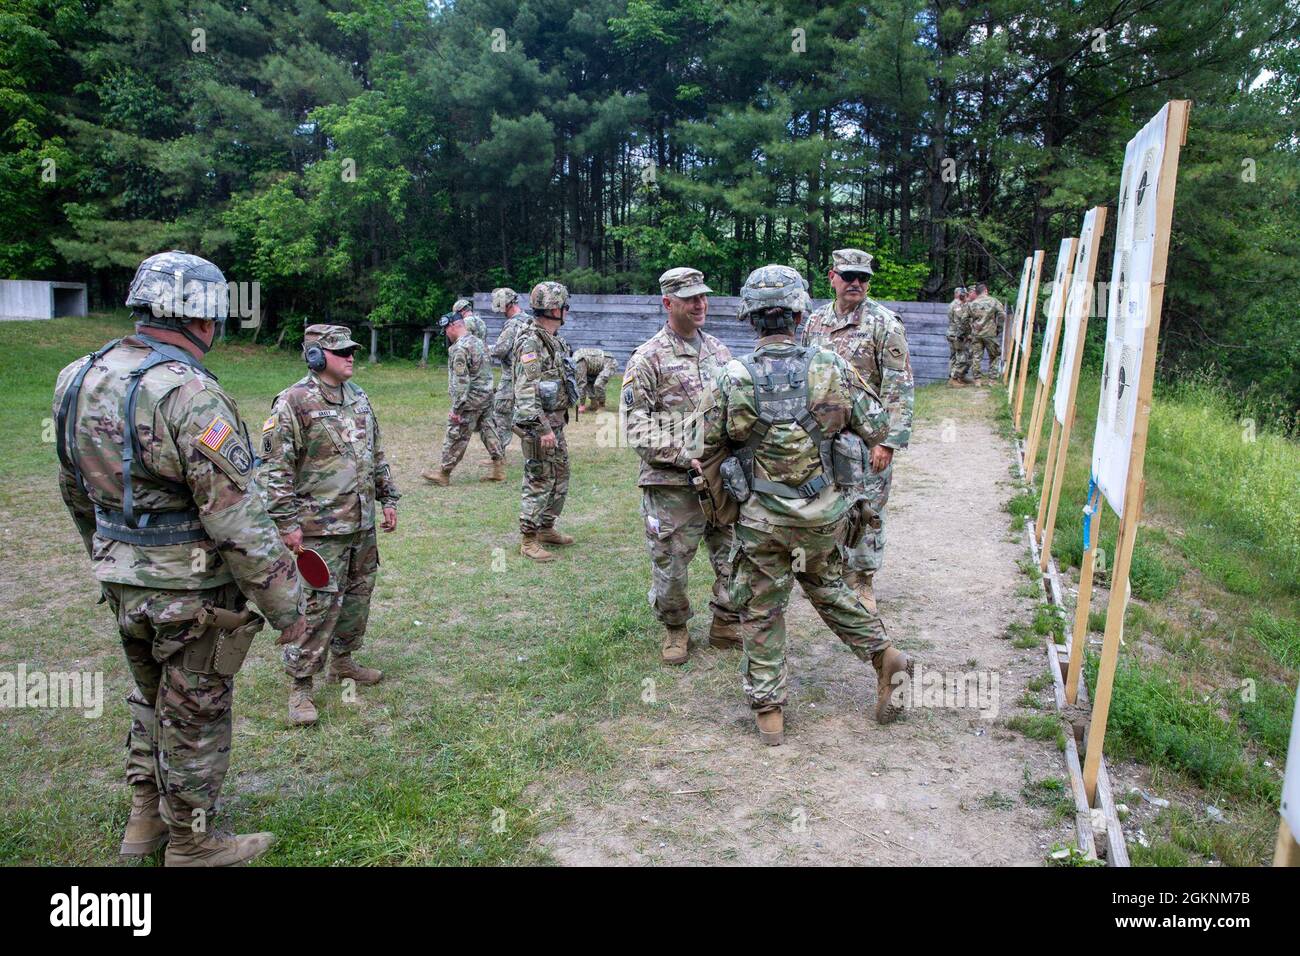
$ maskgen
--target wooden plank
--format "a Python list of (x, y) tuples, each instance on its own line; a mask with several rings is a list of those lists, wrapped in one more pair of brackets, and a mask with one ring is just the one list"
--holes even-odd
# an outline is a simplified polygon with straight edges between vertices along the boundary
[(1026, 313), (1023, 325), (1023, 347), (1020, 355), (1018, 380), (1014, 402), (1014, 416), (1013, 427), (1018, 431), (1020, 427), (1025, 386), (1029, 363), (1033, 353), (1033, 335), (1042, 265), (1045, 254), (1044, 250), (1035, 250), (1033, 257), (1033, 269), (1031, 277), (1031, 287), (1027, 296)]
[(1118, 816), (1106, 766), (1104, 760), (1100, 764), (1098, 780), (1098, 806), (1103, 812), (1106, 822), (1107, 861), (1109, 866), (1124, 867), (1131, 866), (1123, 833), (1123, 828)]

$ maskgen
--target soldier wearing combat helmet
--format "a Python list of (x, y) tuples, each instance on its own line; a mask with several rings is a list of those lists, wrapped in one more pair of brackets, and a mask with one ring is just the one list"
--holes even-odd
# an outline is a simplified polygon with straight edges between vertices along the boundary
[[(467, 298), (460, 298), (453, 305), (451, 314), (459, 315), (464, 321), (467, 330), (486, 344), (487, 332), (486, 325), (482, 319), (474, 313), (472, 301)], [(491, 371), (489, 367), (488, 376), (491, 379)]]
[(622, 405), (627, 441), (641, 459), (639, 479), (647, 545), (652, 562), (651, 607), (665, 630), (661, 652), (664, 664), (681, 665), (689, 658), (688, 622), (692, 614), (688, 593), (688, 569), (702, 540), (705, 544), (714, 573), (710, 644), (720, 649), (739, 648), (738, 617), (729, 597), (731, 526), (710, 526), (689, 483), (688, 473), (677, 458), (686, 428), (693, 427), (693, 413), (718, 372), (732, 357), (723, 342), (704, 331), (710, 290), (699, 270), (681, 267), (668, 270), (659, 279), (667, 320), (664, 326), (634, 352), (625, 371)]
[(875, 609), (873, 579), (883, 560), (885, 508), (892, 479), (892, 462), (895, 451), (906, 447), (910, 439), (914, 401), (914, 385), (904, 327), (898, 316), (868, 297), (873, 257), (865, 251), (850, 248), (834, 250), (828, 276), (835, 294), (834, 300), (815, 312), (803, 330), (802, 343), (832, 349), (854, 367), (878, 395), (890, 417), (890, 430), (881, 443), (873, 448), (870, 466), (860, 492), (873, 516), (855, 540), (846, 541), (846, 579), (868, 605)]
[(449, 486), (452, 471), (463, 457), (472, 436), (477, 432), (492, 462), (490, 473), (484, 477), (484, 481), (501, 481), (505, 479), (504, 455), (492, 416), (493, 387), (490, 360), (483, 340), (468, 330), (461, 314), (453, 311), (442, 317), (439, 323), (451, 344), (448, 353), (448, 391), (451, 404), (438, 472), (427, 470), (420, 476), (438, 486)]
[(950, 347), (949, 387), (965, 387), (965, 379), (970, 370), (971, 361), (970, 356), (970, 317), (966, 304), (966, 288), (959, 286), (954, 289), (954, 297), (947, 309), (948, 327), (946, 336)]
[[(991, 383), (996, 375), (1000, 356), (1000, 342), (1007, 316), (1004, 304), (989, 294), (986, 283), (981, 282), (971, 292), (966, 307), (969, 318), (971, 341), (971, 368), (976, 384)], [(983, 379), (981, 369), (985, 353), (988, 357), (988, 379)]]
[(514, 387), (513, 378), (513, 353), (515, 340), (521, 327), (530, 322), (530, 317), (519, 304), (519, 295), (513, 289), (503, 287), (492, 290), (492, 311), (505, 315), (506, 319), (502, 329), (490, 350), (492, 358), (502, 364), (502, 372), (493, 405), (496, 427), (503, 451), (508, 448), (513, 434)]
[(514, 404), (513, 427), (520, 436), (525, 461), (520, 516), (521, 554), (535, 561), (554, 561), (555, 555), (545, 549), (544, 544), (571, 545), (574, 538), (554, 528), (567, 496), (570, 471), (564, 428), (568, 420), (568, 408), (577, 403), (577, 384), (565, 344), (558, 336), (570, 299), (565, 285), (547, 280), (533, 287), (529, 299), (533, 320), (521, 328), (514, 344), (513, 361)]
[(305, 329), (303, 354), (309, 374), (277, 396), (262, 429), (263, 464), (260, 474), (271, 515), (286, 546), (295, 553), (308, 548), (318, 553), (330, 570), (326, 584), (308, 589), (308, 631), (283, 648), (283, 664), (293, 682), (289, 697), (289, 720), (296, 725), (314, 724), (319, 716), (312, 696), (313, 680), (331, 654), (329, 679), (373, 686), (383, 673), (356, 663), (352, 655), (362, 647), (379, 561), (375, 516), (377, 502), (382, 512), (381, 530), (389, 532), (396, 530), (399, 493), (386, 460), (377, 419), (366, 393), (351, 381), (355, 351), (360, 348), (344, 326), (317, 324)]
[[(103, 593), (115, 617), (135, 687), (127, 698), (132, 718), (127, 747), (127, 779), (134, 793), (121, 854), (143, 856), (167, 842), (166, 865), (232, 865), (262, 854), (274, 839), (270, 833), (235, 836), (215, 831), (210, 818), (230, 762), (234, 678), (264, 618), (290, 642), (304, 633), (303, 598), (294, 562), (266, 512), (253, 477), (254, 453), (237, 407), (201, 361), (228, 315), (226, 279), (215, 265), (197, 256), (175, 250), (148, 258), (139, 266), (126, 301), (136, 317), (136, 331), (69, 365), (59, 375), (54, 397), (62, 496), (81, 535)], [(246, 606), (251, 599), (261, 616)]]
[(700, 407), (705, 422), (701, 449), (684, 449), (682, 458), (695, 454), (694, 465), (728, 447), (733, 453), (721, 468), (728, 491), (741, 505), (734, 539), (730, 599), (739, 610), (744, 648), (742, 680), (764, 744), (781, 744), (787, 691), (784, 610), (795, 578), (824, 622), (861, 660), (870, 661), (878, 673), (876, 720), (887, 724), (902, 712), (897, 675), (912, 672), (912, 660), (893, 647), (878, 616), (843, 582), (840, 544), (844, 523), (858, 503), (854, 491), (866, 466), (867, 449), (887, 435), (889, 419), (873, 391), (854, 368), (829, 348), (795, 345), (795, 332), (802, 318), (804, 292), (799, 274), (786, 266), (767, 265), (751, 273), (741, 291), (741, 316), (751, 322), (759, 337), (755, 352), (727, 364)]

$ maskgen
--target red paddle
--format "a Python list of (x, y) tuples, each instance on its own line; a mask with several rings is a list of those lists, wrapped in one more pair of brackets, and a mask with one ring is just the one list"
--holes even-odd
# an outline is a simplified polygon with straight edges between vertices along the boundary
[(315, 550), (303, 548), (297, 554), (296, 561), (300, 575), (309, 586), (315, 589), (320, 589), (328, 586), (330, 579), (329, 569), (323, 558)]

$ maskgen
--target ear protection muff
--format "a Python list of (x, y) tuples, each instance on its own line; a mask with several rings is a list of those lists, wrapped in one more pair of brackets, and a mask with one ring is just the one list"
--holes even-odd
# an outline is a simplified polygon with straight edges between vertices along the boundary
[(324, 349), (317, 344), (313, 343), (306, 348), (304, 352), (304, 357), (308, 368), (312, 371), (319, 372), (324, 370), (326, 366), (326, 358)]

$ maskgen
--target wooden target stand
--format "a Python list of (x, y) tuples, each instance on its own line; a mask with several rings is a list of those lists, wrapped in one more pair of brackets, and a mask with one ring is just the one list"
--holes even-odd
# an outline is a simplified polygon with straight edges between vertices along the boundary
[(1068, 238), (1062, 241), (1058, 254), (1057, 266), (1054, 276), (1055, 290), (1049, 304), (1039, 369), (1024, 452), (1024, 467), (1027, 483), (1033, 484), (1043, 420), (1051, 395), (1056, 358), (1078, 239)]
[[(1076, 412), (1076, 398), (1089, 316), (1093, 305), (1097, 257), (1106, 222), (1107, 208), (1103, 206), (1092, 209), (1093, 227), (1086, 252), (1086, 275), (1073, 277), (1075, 283), (1081, 282), (1079, 294), (1082, 298), (1078, 305), (1079, 321), (1072, 350), (1073, 362), (1069, 372), (1064, 419), (1058, 419), (1054, 412), (1044, 469), (1044, 481), (1034, 528), (1034, 538), (1041, 552), (1040, 569), (1059, 577), (1050, 553), (1066, 467), (1071, 434)], [(1028, 469), (1032, 478), (1034, 458), (1028, 458)], [(1075, 302), (1069, 301), (1066, 308), (1067, 314)]]
[(1033, 255), (1033, 266), (1030, 287), (1026, 300), (1021, 331), (1021, 347), (1017, 350), (1018, 374), (1013, 372), (1012, 377), (1017, 379), (1015, 387), (1013, 426), (1018, 433), (1020, 426), (1028, 366), (1032, 353), (1033, 332), (1044, 251), (1036, 250)]
[[(1023, 267), (1021, 280), (1017, 290), (1017, 298), (1010, 319), (1004, 324), (1001, 374), (1002, 382), (1006, 384), (1011, 373), (1013, 361), (1020, 337), (1020, 321), (1023, 314), (1025, 295), (1028, 286), (1029, 276), (1032, 266), (1032, 257), (1026, 257)], [(1008, 403), (1010, 400), (1010, 393), (1008, 393)]]

